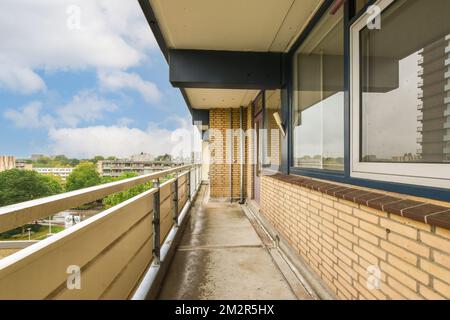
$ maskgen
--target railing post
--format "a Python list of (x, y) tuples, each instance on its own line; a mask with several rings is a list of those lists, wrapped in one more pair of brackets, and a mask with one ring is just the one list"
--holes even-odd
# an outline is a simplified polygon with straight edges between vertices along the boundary
[(188, 175), (187, 184), (187, 196), (189, 201), (193, 200), (191, 198), (191, 169), (190, 167), (188, 173), (187, 177)]
[(173, 218), (174, 224), (177, 228), (178, 226), (178, 220), (179, 210), (178, 191), (178, 172), (177, 175), (176, 180), (175, 180), (173, 185), (174, 185), (173, 204)]
[(153, 256), (157, 264), (161, 263), (160, 262), (160, 230), (160, 186), (159, 179), (155, 179), (153, 183), (153, 187), (157, 189), (153, 196), (153, 222), (152, 220), (153, 228)]
[(194, 193), (197, 189), (197, 168), (194, 164), (194, 171), (193, 169), (194, 177)]

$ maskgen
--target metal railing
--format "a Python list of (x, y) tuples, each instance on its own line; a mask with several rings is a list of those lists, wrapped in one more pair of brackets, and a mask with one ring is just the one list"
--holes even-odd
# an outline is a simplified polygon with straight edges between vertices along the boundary
[[(186, 165), (180, 167), (116, 182), (0, 208), (0, 232), (6, 231), (71, 208), (95, 201), (109, 195), (129, 189), (138, 185), (154, 181), (153, 188), (96, 215), (76, 225), (0, 260), (0, 299), (126, 299), (130, 297), (150, 264), (160, 258), (160, 247), (172, 228), (178, 224), (178, 215), (188, 205), (198, 189), (201, 181), (201, 165)], [(174, 176), (162, 184), (159, 180), (170, 175)]]

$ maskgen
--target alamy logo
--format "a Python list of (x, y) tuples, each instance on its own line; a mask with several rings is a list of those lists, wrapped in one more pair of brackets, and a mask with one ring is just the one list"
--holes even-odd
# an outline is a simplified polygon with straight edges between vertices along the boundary
[(81, 28), (81, 10), (80, 6), (72, 5), (67, 8), (66, 12), (68, 16), (67, 21), (67, 28), (71, 31), (76, 30), (80, 30)]
[(366, 269), (368, 275), (367, 280), (367, 288), (370, 290), (376, 290), (381, 288), (381, 271), (379, 267), (374, 265), (370, 266)]
[(66, 271), (67, 275), (68, 273), (67, 282), (67, 289), (70, 290), (80, 290), (81, 288), (81, 270), (79, 266), (75, 265), (69, 265)]
[(367, 28), (370, 30), (380, 30), (381, 28), (381, 8), (376, 5), (371, 5), (373, 6), (369, 6), (367, 10), (367, 14), (369, 15), (367, 19)]

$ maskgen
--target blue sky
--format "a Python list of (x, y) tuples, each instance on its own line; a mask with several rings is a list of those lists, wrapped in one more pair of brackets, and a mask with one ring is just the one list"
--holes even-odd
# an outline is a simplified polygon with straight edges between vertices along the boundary
[(190, 124), (190, 116), (179, 90), (172, 88), (168, 80), (168, 67), (136, 0), (3, 0), (0, 15), (0, 114), (0, 154), (4, 154), (25, 157), (33, 153), (58, 154), (81, 158), (99, 155), (124, 157), (140, 152), (155, 154), (170, 152), (185, 136)]

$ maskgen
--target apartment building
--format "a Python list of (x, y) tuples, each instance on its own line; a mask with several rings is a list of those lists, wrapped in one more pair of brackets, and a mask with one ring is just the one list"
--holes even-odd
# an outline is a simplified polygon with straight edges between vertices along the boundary
[(50, 168), (35, 168), (31, 169), (33, 170), (40, 174), (47, 175), (54, 175), (60, 177), (62, 181), (66, 181), (67, 177), (73, 172), (74, 168), (68, 167), (56, 168), (58, 167), (54, 167)]
[(2, 155), (4, 156), (0, 156), (0, 172), (12, 169), (16, 168), (15, 167), (15, 161), (16, 161), (14, 156), (8, 156)]
[(33, 165), (31, 162), (31, 160), (25, 159), (16, 159), (15, 163), (15, 167), (20, 170), (33, 170)]
[(133, 172), (142, 175), (164, 170), (172, 168), (181, 165), (178, 163), (155, 161), (137, 161), (130, 159), (123, 159), (121, 160), (109, 160), (99, 161), (97, 164), (97, 169), (98, 173), (102, 176), (111, 177), (118, 177), (124, 173), (128, 173)]
[[(182, 6), (175, 1), (149, 0), (140, 3), (170, 68), (170, 82), (181, 90), (195, 123), (203, 131), (208, 130), (210, 156), (215, 159), (209, 165), (211, 197), (245, 202), (270, 231), (339, 299), (421, 299), (450, 298), (450, 240), (449, 93), (449, 68), (450, 1), (400, 0), (248, 1), (245, 6), (239, 2), (184, 1)], [(381, 285), (375, 290), (367, 289), (366, 282), (372, 266), (381, 274)]]

